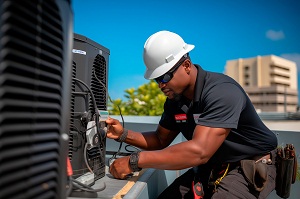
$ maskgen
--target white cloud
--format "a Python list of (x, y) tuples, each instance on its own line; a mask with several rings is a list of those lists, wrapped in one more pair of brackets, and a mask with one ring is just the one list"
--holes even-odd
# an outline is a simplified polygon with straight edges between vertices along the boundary
[(275, 41), (280, 40), (285, 38), (284, 32), (282, 30), (278, 31), (272, 30), (268, 30), (266, 33), (266, 37), (271, 40)]
[(297, 66), (298, 73), (300, 73), (300, 53), (291, 53), (289, 54), (281, 54), (280, 56), (284, 58), (295, 62)]

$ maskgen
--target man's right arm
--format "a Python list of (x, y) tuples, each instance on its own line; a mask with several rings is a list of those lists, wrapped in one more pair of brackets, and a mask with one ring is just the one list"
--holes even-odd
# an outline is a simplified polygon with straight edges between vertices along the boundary
[[(179, 132), (172, 131), (165, 128), (159, 125), (158, 126), (156, 131), (148, 132), (142, 132), (144, 133), (137, 132), (130, 130), (128, 130), (128, 134), (125, 140), (126, 143), (135, 146), (144, 150), (157, 150), (162, 149), (168, 146), (175, 138), (178, 134)], [(113, 139), (118, 139), (124, 132), (124, 130), (122, 126), (119, 121), (115, 119), (110, 118), (106, 120), (106, 122), (109, 127), (107, 133), (107, 137)]]

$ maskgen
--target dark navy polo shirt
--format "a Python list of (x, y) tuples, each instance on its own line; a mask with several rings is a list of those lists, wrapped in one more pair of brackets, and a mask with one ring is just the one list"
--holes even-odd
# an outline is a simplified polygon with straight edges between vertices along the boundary
[(178, 101), (167, 99), (164, 105), (164, 112), (160, 120), (159, 124), (163, 127), (171, 130), (180, 131), (187, 140), (191, 140), (196, 125), (199, 125), (218, 128), (230, 128), (231, 130), (226, 139), (210, 161), (215, 162), (234, 162), (257, 155), (264, 154), (276, 148), (277, 146), (277, 138), (273, 132), (266, 127), (259, 117), (249, 98), (241, 86), (234, 80), (228, 76), (220, 73), (209, 72), (204, 70), (198, 65), (196, 65), (198, 71), (195, 89), (194, 100), (191, 102), (183, 97)]

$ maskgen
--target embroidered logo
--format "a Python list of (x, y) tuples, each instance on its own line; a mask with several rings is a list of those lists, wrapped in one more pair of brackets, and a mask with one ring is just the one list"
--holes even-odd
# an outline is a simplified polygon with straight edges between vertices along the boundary
[(186, 122), (187, 118), (187, 115), (185, 114), (177, 114), (176, 116), (175, 114), (175, 119), (177, 123), (179, 123)]

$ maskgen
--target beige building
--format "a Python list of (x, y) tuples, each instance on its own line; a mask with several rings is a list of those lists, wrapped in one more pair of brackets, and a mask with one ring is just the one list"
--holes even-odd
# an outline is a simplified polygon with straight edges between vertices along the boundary
[(269, 56), (259, 56), (251, 58), (232, 60), (227, 60), (225, 68), (225, 74), (233, 78), (242, 86), (249, 96), (253, 104), (258, 111), (267, 112), (296, 112), (298, 104), (297, 74), (297, 67), (295, 62), (277, 56), (271, 55)]

